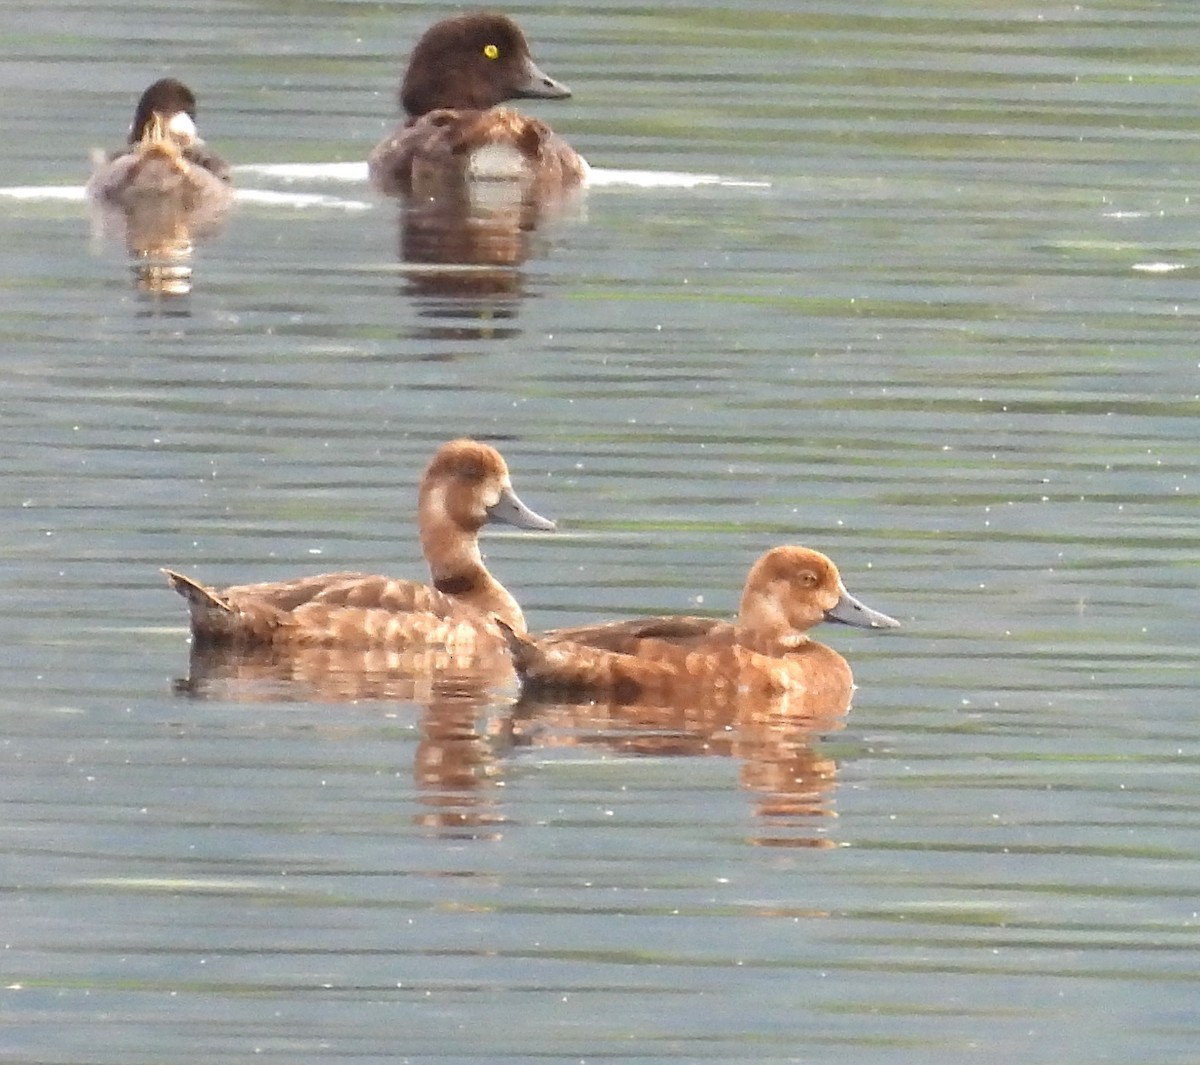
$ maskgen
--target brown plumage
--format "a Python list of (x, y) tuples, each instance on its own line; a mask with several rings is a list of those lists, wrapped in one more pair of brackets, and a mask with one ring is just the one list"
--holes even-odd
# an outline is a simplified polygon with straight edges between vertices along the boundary
[(589, 171), (586, 162), (543, 122), (495, 105), (516, 98), (562, 99), (571, 96), (570, 89), (543, 73), (533, 62), (525, 36), (515, 22), (500, 14), (477, 12), (443, 20), (426, 31), (413, 50), (399, 95), (407, 120), (373, 149), (367, 161), (372, 183), (387, 195), (412, 195), (423, 198), (445, 196), (471, 180), (516, 180), (531, 197), (550, 196), (581, 185)]
[(228, 165), (211, 151), (198, 136), (195, 125), (196, 97), (184, 83), (172, 78), (163, 78), (149, 86), (139, 99), (126, 147), (98, 160), (86, 193), (95, 200), (124, 208), (168, 207), (178, 212), (216, 211), (226, 206), (232, 197)]
[(670, 616), (556, 630), (529, 638), (510, 627), (505, 629), (514, 663), (526, 692), (584, 696), (628, 702), (673, 702), (683, 700), (770, 700), (794, 698), (847, 699), (854, 682), (848, 665), (838, 653), (809, 638), (805, 631), (824, 620), (872, 628), (896, 627), (898, 622), (863, 605), (846, 591), (834, 562), (818, 552), (795, 545), (774, 548), (756, 561), (747, 578), (737, 619), (733, 623), (698, 617)]
[(416, 644), (439, 646), (452, 654), (467, 656), (503, 649), (503, 638), (494, 618), (521, 632), (525, 621), (516, 600), (486, 569), (479, 551), (478, 532), (488, 522), (502, 522), (524, 529), (553, 530), (554, 524), (527, 508), (512, 490), (508, 469), (501, 455), (488, 445), (470, 440), (455, 440), (440, 447), (423, 476), (419, 495), (418, 516), (422, 548), (433, 578), (433, 585), (363, 573), (332, 573), (214, 590), (174, 571), (164, 570), (172, 587), (188, 601), (194, 638), (197, 642), (244, 646), (404, 647)]

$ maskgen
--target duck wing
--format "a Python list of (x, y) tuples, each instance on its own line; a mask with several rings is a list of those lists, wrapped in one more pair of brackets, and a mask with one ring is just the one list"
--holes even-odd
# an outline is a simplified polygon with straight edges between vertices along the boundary
[(231, 181), (229, 164), (214, 152), (202, 141), (197, 141), (183, 150), (183, 155), (189, 162), (206, 170), (222, 181), (227, 183)]
[(368, 156), (368, 168), (372, 184), (387, 196), (407, 195), (419, 189), (422, 195), (457, 191), (463, 181), (473, 177), (522, 179), (547, 193), (573, 188), (587, 179), (588, 164), (544, 122), (508, 108), (481, 110), (440, 108), (410, 120), (381, 141)]
[(294, 612), (308, 606), (343, 607), (399, 613), (428, 612), (442, 617), (463, 611), (463, 603), (418, 581), (357, 572), (337, 572), (309, 576), (288, 580), (232, 586), (215, 593), (228, 602), (242, 605), (252, 602), (262, 603), (284, 612)]
[(661, 616), (551, 630), (543, 634), (542, 640), (547, 643), (570, 642), (601, 650), (630, 654), (637, 654), (649, 640), (685, 649), (701, 643), (715, 647), (733, 644), (734, 628), (730, 623), (718, 619), (692, 616)]
[(431, 157), (445, 157), (449, 155), (444, 128), (458, 112), (442, 110), (432, 113), (441, 117), (433, 120), (427, 115), (411, 120), (395, 129), (375, 146), (368, 156), (368, 173), (372, 185), (382, 193), (389, 196), (403, 196), (412, 192), (414, 160)]
[(437, 644), (458, 655), (475, 655), (500, 651), (504, 645), (496, 625), (455, 598), (417, 582), (359, 573), (321, 574), (289, 581), (234, 586), (221, 590), (209, 588), (181, 574), (164, 569), (170, 585), (188, 601), (193, 630), (198, 640), (243, 646), (264, 645), (278, 642), (311, 646), (400, 647), (416, 644)]
[(290, 612), (329, 593), (336, 594), (336, 590), (353, 585), (356, 581), (372, 580), (372, 575), (359, 572), (335, 572), (319, 574), (279, 581), (272, 581), (230, 586), (218, 592), (221, 597), (231, 602), (256, 601), (268, 604), (278, 610)]
[(460, 617), (471, 610), (462, 601), (420, 582), (404, 579), (395, 579), (379, 575), (347, 574), (325, 586), (310, 600), (314, 605), (384, 611), (395, 614), (426, 613), (445, 619), (453, 615)]

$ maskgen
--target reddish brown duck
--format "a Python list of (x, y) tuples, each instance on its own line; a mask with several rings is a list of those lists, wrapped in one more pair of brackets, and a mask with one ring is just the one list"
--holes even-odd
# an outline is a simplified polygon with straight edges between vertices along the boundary
[(432, 586), (416, 581), (362, 573), (329, 573), (289, 580), (212, 589), (174, 571), (164, 570), (172, 587), (188, 600), (195, 641), (250, 647), (274, 646), (403, 647), (416, 644), (440, 646), (453, 653), (468, 655), (503, 649), (504, 640), (495, 618), (519, 633), (526, 627), (521, 609), (510, 593), (487, 571), (480, 554), (477, 535), (485, 524), (499, 522), (530, 530), (554, 530), (555, 524), (530, 510), (514, 493), (505, 461), (493, 447), (466, 438), (448, 443), (437, 450), (420, 483), (418, 514), (421, 544), (432, 575)]
[(799, 546), (781, 546), (765, 553), (749, 571), (736, 620), (728, 622), (702, 617), (669, 616), (555, 630), (538, 637), (523, 636), (515, 627), (507, 627), (509, 646), (526, 691), (629, 701), (662, 702), (703, 699), (771, 699), (793, 695), (848, 696), (854, 680), (843, 656), (810, 638), (806, 631), (824, 620), (869, 628), (896, 628), (899, 622), (862, 604), (846, 591), (834, 562), (819, 552)]

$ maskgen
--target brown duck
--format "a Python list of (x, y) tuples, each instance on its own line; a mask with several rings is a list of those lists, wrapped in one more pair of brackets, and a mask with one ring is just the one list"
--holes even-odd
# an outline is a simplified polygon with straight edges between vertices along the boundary
[(530, 530), (553, 531), (554, 523), (530, 510), (513, 491), (507, 466), (494, 447), (462, 438), (439, 447), (420, 482), (418, 517), (422, 549), (432, 574), (432, 584), (365, 573), (329, 573), (289, 580), (212, 589), (174, 571), (164, 570), (171, 586), (188, 600), (194, 640), (199, 644), (294, 647), (401, 648), (411, 645), (437, 645), (455, 654), (468, 655), (504, 649), (499, 621), (517, 633), (525, 630), (524, 616), (513, 596), (487, 571), (479, 551), (478, 533), (485, 524), (499, 522)]
[(228, 164), (212, 152), (199, 137), (195, 123), (197, 100), (192, 90), (175, 78), (163, 78), (150, 85), (139, 99), (125, 148), (98, 159), (86, 189), (89, 197), (101, 203), (130, 209), (151, 205), (183, 212), (217, 211), (226, 207), (232, 198)]
[(586, 162), (545, 123), (498, 104), (516, 98), (562, 99), (572, 95), (566, 86), (543, 73), (533, 61), (525, 35), (513, 20), (496, 13), (475, 12), (442, 20), (429, 28), (414, 47), (400, 90), (400, 100), (407, 116), (405, 122), (376, 146), (367, 159), (372, 184), (387, 195), (439, 196), (459, 189), (467, 180), (515, 179), (534, 196), (551, 196), (581, 185), (589, 170)]
[(811, 639), (806, 631), (824, 620), (869, 628), (896, 628), (899, 622), (864, 605), (846, 591), (835, 564), (822, 553), (794, 545), (771, 549), (756, 562), (747, 577), (737, 618), (731, 622), (702, 617), (666, 616), (555, 630), (531, 638), (501, 619), (525, 693), (668, 704), (683, 701), (775, 700), (788, 697), (837, 701), (843, 695), (848, 699), (854, 683), (848, 663), (839, 653)]

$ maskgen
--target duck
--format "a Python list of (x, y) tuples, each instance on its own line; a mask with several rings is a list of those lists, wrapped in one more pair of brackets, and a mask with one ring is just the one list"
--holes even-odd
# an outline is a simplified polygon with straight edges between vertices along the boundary
[(157, 80), (145, 90), (138, 101), (126, 146), (116, 152), (100, 155), (86, 189), (89, 198), (111, 206), (133, 209), (149, 205), (168, 207), (184, 213), (223, 207), (233, 198), (229, 166), (200, 140), (196, 125), (197, 102), (194, 92), (180, 80), (169, 77)]
[(439, 446), (421, 479), (418, 503), (418, 524), (423, 553), (431, 571), (432, 583), (357, 572), (326, 573), (283, 581), (210, 588), (174, 570), (163, 569), (169, 585), (188, 602), (194, 647), (207, 644), (242, 650), (326, 647), (393, 650), (434, 646), (457, 656), (504, 653), (505, 641), (499, 622), (516, 632), (525, 632), (525, 620), (518, 602), (487, 569), (480, 554), (478, 535), (484, 524), (503, 523), (525, 530), (554, 531), (555, 523), (531, 510), (514, 492), (507, 464), (496, 448), (466, 437)]
[(771, 548), (754, 563), (745, 582), (738, 613), (733, 621), (691, 616), (663, 616), (552, 630), (537, 637), (501, 623), (524, 696), (581, 697), (624, 703), (672, 704), (682, 701), (719, 702), (723, 701), (797, 699), (835, 704), (854, 689), (849, 663), (834, 650), (808, 637), (808, 630), (823, 621), (873, 629), (897, 628), (900, 622), (863, 604), (847, 591), (834, 561), (818, 551), (795, 544)]
[(371, 183), (385, 195), (435, 198), (461, 192), (466, 183), (491, 180), (515, 180), (532, 196), (555, 196), (578, 187), (586, 181), (589, 164), (544, 122), (496, 105), (517, 98), (566, 99), (572, 95), (569, 87), (545, 74), (533, 61), (525, 34), (511, 18), (495, 12), (478, 11), (444, 19), (431, 26), (416, 43), (398, 94), (406, 121), (376, 145), (367, 159)]

